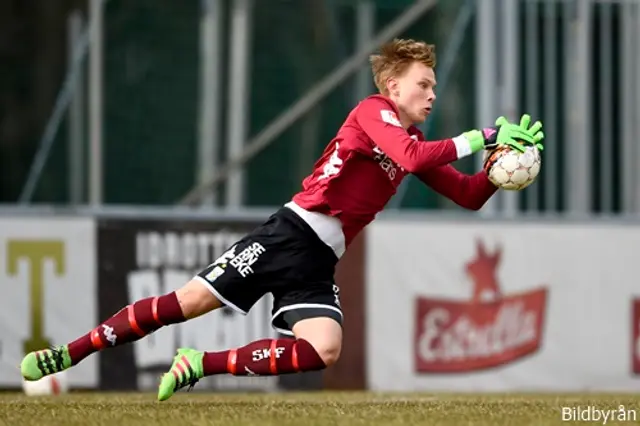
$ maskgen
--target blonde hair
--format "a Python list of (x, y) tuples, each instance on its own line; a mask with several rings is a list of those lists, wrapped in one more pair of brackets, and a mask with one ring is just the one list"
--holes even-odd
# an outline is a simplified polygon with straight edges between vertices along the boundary
[(380, 92), (385, 95), (388, 95), (386, 85), (387, 80), (392, 77), (402, 75), (413, 62), (419, 62), (433, 69), (436, 64), (435, 45), (428, 44), (424, 42), (411, 39), (394, 39), (394, 40), (381, 46), (380, 53), (370, 56), (370, 61), (375, 84)]

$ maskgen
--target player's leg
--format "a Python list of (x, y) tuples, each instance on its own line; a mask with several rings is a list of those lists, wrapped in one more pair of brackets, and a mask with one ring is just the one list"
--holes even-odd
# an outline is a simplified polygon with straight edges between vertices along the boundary
[(255, 375), (277, 375), (319, 370), (323, 369), (335, 363), (340, 355), (342, 340), (342, 312), (334, 303), (335, 297), (330, 284), (309, 284), (308, 292), (303, 287), (300, 291), (287, 293), (282, 296), (276, 293), (273, 322), (274, 328), (282, 334), (292, 338), (264, 339), (253, 342), (243, 347), (222, 352), (205, 352), (203, 357), (204, 375), (229, 374), (238, 376)]
[(294, 290), (275, 295), (275, 302), (273, 322), (274, 328), (282, 334), (292, 338), (263, 339), (252, 342), (242, 347), (219, 352), (203, 352), (192, 349), (181, 349), (176, 357), (169, 373), (165, 374), (159, 388), (158, 400), (167, 400), (179, 389), (196, 383), (201, 377), (222, 374), (231, 374), (237, 376), (269, 376), (321, 370), (334, 364), (339, 358), (342, 342), (342, 314), (339, 303), (337, 286), (332, 283), (319, 283), (315, 284), (289, 286)]
[(338, 287), (331, 283), (315, 283), (301, 284), (291, 286), (282, 293), (275, 292), (273, 326), (279, 333), (292, 338), (265, 339), (254, 342), (242, 348), (222, 353), (204, 353), (205, 374), (229, 373), (237, 376), (252, 375), (276, 375), (321, 370), (334, 364), (339, 359), (342, 343), (342, 313), (339, 305)]
[(317, 317), (299, 321), (293, 327), (294, 338), (263, 339), (252, 342), (245, 346), (220, 352), (203, 352), (192, 349), (180, 349), (169, 372), (165, 374), (159, 387), (158, 399), (162, 401), (168, 399), (178, 390), (187, 386), (193, 386), (201, 377), (223, 374), (229, 374), (237, 376), (270, 376), (321, 370), (334, 364), (339, 358), (342, 341), (342, 327), (334, 318), (324, 317)]
[(309, 371), (320, 370), (335, 363), (339, 357), (342, 339), (342, 329), (339, 323), (334, 319), (326, 317), (317, 317), (303, 320), (296, 323), (293, 328), (294, 338), (263, 339), (250, 343), (243, 347), (221, 352), (204, 352), (203, 357), (203, 375), (231, 374), (238, 376), (258, 375), (263, 376), (278, 375)]
[(163, 401), (169, 398), (181, 388), (194, 385), (198, 380), (206, 376), (225, 374), (231, 374), (237, 376), (271, 376), (310, 371), (321, 370), (337, 361), (340, 351), (342, 335), (342, 329), (335, 320), (327, 318), (315, 318), (302, 321), (297, 324), (295, 338), (263, 339), (252, 342), (245, 346), (220, 352), (206, 352), (185, 348), (179, 349), (169, 372), (164, 375), (159, 387), (158, 400)]
[[(266, 294), (266, 288), (261, 284), (264, 276), (269, 274), (274, 267), (268, 252), (265, 254), (267, 244), (258, 230), (253, 234), (245, 238), (231, 249), (215, 264), (198, 274), (197, 279), (207, 288), (225, 305), (242, 314), (246, 314), (256, 302)], [(174, 358), (172, 366), (169, 372), (163, 375), (159, 388), (158, 399), (163, 400), (169, 398), (177, 390), (189, 385), (193, 385), (206, 374), (203, 361), (204, 353), (193, 349), (185, 348), (180, 348)], [(268, 221), (265, 228), (269, 232)]]
[(222, 303), (212, 292), (197, 279), (193, 279), (178, 290), (158, 297), (151, 297), (139, 300), (125, 307), (104, 321), (91, 331), (66, 345), (32, 352), (26, 355), (21, 364), (21, 371), (24, 378), (28, 380), (37, 380), (46, 375), (58, 372), (77, 364), (91, 354), (106, 348), (117, 346), (138, 340), (164, 326), (183, 322), (189, 319), (197, 317), (220, 307)]
[(341, 353), (343, 332), (341, 324), (337, 322), (335, 318), (325, 317), (320, 317), (310, 318), (299, 321), (292, 327), (295, 338), (299, 341), (305, 341), (310, 344), (323, 362), (325, 367), (329, 367), (337, 362)]
[[(254, 234), (259, 259), (252, 255), (246, 256), (242, 252), (232, 261), (239, 265), (252, 261), (251, 272), (246, 281), (232, 287), (245, 294), (253, 289), (263, 289), (274, 294), (274, 317), (272, 321), (275, 328), (282, 333), (294, 337), (296, 332), (313, 340), (309, 341), (304, 338), (262, 339), (239, 348), (218, 352), (202, 352), (191, 349), (181, 349), (175, 358), (170, 371), (162, 377), (157, 398), (162, 401), (170, 397), (179, 389), (193, 384), (202, 377), (216, 374), (251, 375), (275, 375), (323, 369), (336, 360), (340, 350), (342, 314), (340, 310), (336, 286), (331, 282), (338, 258), (296, 214), (285, 208), (272, 216), (263, 229)], [(265, 293), (257, 294), (256, 302)]]
[(246, 312), (241, 306), (248, 308), (261, 297), (260, 289), (248, 288), (235, 284), (243, 278), (237, 268), (231, 267), (227, 268), (229, 261), (238, 253), (252, 243), (251, 234), (238, 242), (212, 264), (206, 268), (180, 289), (162, 296), (145, 298), (125, 307), (84, 335), (66, 345), (55, 348), (45, 349), (27, 354), (21, 364), (22, 376), (29, 380), (37, 380), (45, 375), (56, 373), (77, 364), (92, 353), (111, 347), (118, 346), (138, 340), (164, 326), (180, 323), (199, 316), (225, 305), (229, 306), (242, 313)]

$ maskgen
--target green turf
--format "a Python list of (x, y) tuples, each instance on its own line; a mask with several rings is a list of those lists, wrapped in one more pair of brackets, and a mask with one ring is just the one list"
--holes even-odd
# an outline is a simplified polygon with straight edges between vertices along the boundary
[(636, 421), (609, 420), (605, 424), (640, 424), (640, 401), (637, 395), (454, 395), (346, 393), (247, 394), (228, 395), (181, 392), (167, 402), (158, 403), (153, 394), (73, 394), (52, 398), (30, 398), (14, 394), (0, 394), (0, 425), (21, 426), (82, 426), (106, 425), (113, 426), (170, 426), (203, 425), (246, 426), (250, 425), (273, 426), (360, 425), (372, 426), (421, 425), (481, 425), (502, 426), (585, 424), (602, 424), (604, 422), (562, 421), (562, 407), (593, 406), (602, 410), (614, 410), (623, 404), (626, 410), (635, 410), (638, 416)]

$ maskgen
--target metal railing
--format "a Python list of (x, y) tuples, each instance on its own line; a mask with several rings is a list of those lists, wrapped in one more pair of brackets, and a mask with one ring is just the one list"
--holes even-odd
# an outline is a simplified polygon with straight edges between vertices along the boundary
[[(552, 214), (566, 212), (576, 215), (603, 214), (640, 214), (640, 148), (637, 141), (640, 126), (640, 0), (470, 0), (462, 5), (458, 21), (449, 35), (449, 51), (444, 54), (439, 76), (440, 83), (447, 81), (447, 67), (451, 62), (459, 40), (469, 30), (470, 10), (474, 10), (476, 60), (468, 65), (474, 69), (476, 123), (478, 127), (491, 125), (497, 116), (505, 115), (514, 121), (525, 111), (544, 121), (546, 137), (542, 171), (538, 182), (520, 193), (500, 193), (480, 214), (487, 216), (513, 216), (528, 213)], [(201, 103), (200, 153), (203, 157), (197, 186), (177, 202), (182, 205), (196, 205), (211, 198), (214, 189), (272, 143), (346, 79), (361, 70), (369, 55), (383, 42), (400, 34), (434, 6), (436, 0), (421, 0), (415, 2), (376, 36), (364, 22), (356, 52), (250, 140), (240, 141), (242, 133), (234, 132), (235, 153), (227, 164), (218, 165), (208, 162), (216, 150), (204, 145), (215, 143), (213, 124), (205, 126), (220, 88), (203, 78), (201, 85), (205, 90)], [(21, 204), (29, 204), (54, 140), (55, 134), (71, 101), (80, 65), (89, 44), (89, 32), (85, 31), (76, 47), (66, 79), (50, 120), (45, 130), (28, 179), (20, 197)], [(202, 44), (202, 76), (211, 75), (220, 40)], [(203, 15), (203, 37), (211, 38), (214, 25), (220, 14), (209, 7), (209, 15)], [(402, 206), (405, 184), (391, 204), (391, 208)], [(94, 122), (90, 146), (100, 146)], [(101, 157), (95, 154), (88, 170), (94, 170)], [(367, 88), (364, 72), (359, 80), (360, 92)], [(374, 14), (364, 6), (361, 11), (364, 17)], [(93, 89), (94, 100), (99, 99), (99, 90)], [(98, 206), (100, 196), (94, 194), (93, 200)], [(94, 175), (92, 187), (100, 180)], [(234, 126), (244, 124), (230, 119)]]

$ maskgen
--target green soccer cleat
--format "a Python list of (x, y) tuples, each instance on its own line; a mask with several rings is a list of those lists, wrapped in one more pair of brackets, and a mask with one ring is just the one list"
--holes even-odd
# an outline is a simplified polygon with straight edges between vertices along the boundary
[(177, 352), (170, 370), (162, 376), (161, 382), (159, 386), (158, 397), (158, 401), (163, 401), (169, 398), (178, 390), (187, 386), (191, 389), (204, 375), (203, 368), (203, 361), (204, 353), (193, 349), (181, 348)]
[(55, 348), (47, 349), (31, 352), (24, 357), (21, 363), (21, 373), (24, 378), (29, 381), (36, 381), (47, 375), (53, 374), (70, 368), (72, 364), (67, 345)]

